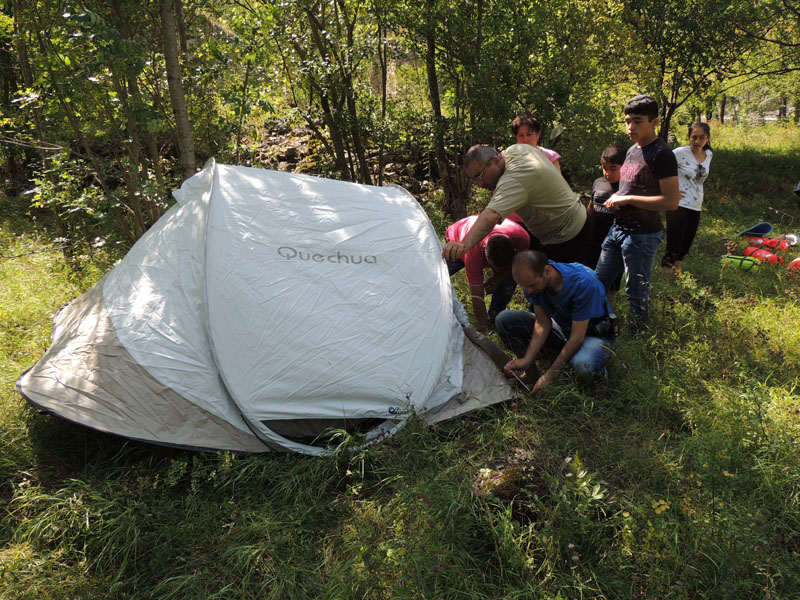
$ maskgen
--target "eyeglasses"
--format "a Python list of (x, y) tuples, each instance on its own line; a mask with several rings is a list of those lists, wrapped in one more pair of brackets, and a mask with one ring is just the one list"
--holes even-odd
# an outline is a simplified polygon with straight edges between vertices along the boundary
[(701, 164), (698, 164), (697, 167), (696, 179), (701, 179), (706, 176), (706, 171), (705, 167)]
[(476, 182), (482, 179), (483, 174), (485, 170), (493, 160), (492, 156), (485, 164), (483, 168), (482, 168), (480, 172), (473, 176), (469, 176), (469, 178), (472, 182)]

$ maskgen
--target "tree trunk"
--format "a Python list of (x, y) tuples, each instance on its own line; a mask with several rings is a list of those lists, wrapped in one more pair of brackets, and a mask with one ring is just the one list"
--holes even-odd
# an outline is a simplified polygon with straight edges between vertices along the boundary
[(351, 81), (348, 79), (345, 92), (347, 106), (351, 125), (350, 129), (353, 142), (353, 146), (358, 164), (360, 182), (368, 185), (372, 185), (371, 176), (368, 163), (366, 159), (366, 155), (362, 141), (362, 133), (357, 113), (357, 109)]
[(725, 115), (727, 100), (727, 96), (723, 94), (720, 101), (719, 112), (719, 118), (720, 124), (725, 124)]
[[(434, 147), (437, 165), (445, 196), (445, 213), (455, 221), (466, 216), (466, 195), (459, 194), (448, 159), (444, 143), (444, 136), (445, 120), (442, 115), (435, 59), (435, 28), (432, 24), (426, 36), (427, 40), (426, 67), (429, 89), (429, 94), (434, 120)], [(428, 8), (432, 9), (433, 0), (427, 0)]]
[(668, 103), (662, 119), (659, 133), (659, 137), (664, 141), (668, 141), (669, 134), (672, 116), (673, 116), (676, 109), (673, 103)]
[(328, 127), (330, 136), (334, 149), (334, 159), (338, 169), (343, 177), (351, 181), (355, 181), (355, 177), (351, 166), (348, 165), (347, 156), (344, 139), (338, 126), (337, 119), (332, 109), (327, 92), (320, 89), (320, 104), (323, 110), (324, 120)]
[[(172, 107), (175, 118), (178, 145), (184, 180), (195, 174), (196, 164), (191, 125), (184, 94), (180, 66), (178, 58), (174, 19), (172, 12), (173, 0), (164, 0), (159, 0), (161, 23), (161, 28), (167, 74), (167, 79)], [(174, 0), (176, 4), (182, 0)]]
[(142, 209), (141, 198), (141, 189), (139, 173), (141, 158), (141, 147), (136, 120), (130, 102), (130, 97), (124, 84), (116, 70), (112, 68), (109, 72), (126, 119), (127, 139), (122, 142), (126, 149), (129, 156), (127, 168), (122, 163), (120, 166), (127, 184), (128, 196), (127, 204), (133, 213), (134, 229), (137, 239), (142, 236), (146, 228), (145, 220)]
[[(125, 105), (128, 122), (129, 136), (134, 146), (131, 158), (139, 164), (145, 180), (149, 177), (148, 164), (145, 154), (142, 150), (142, 146), (140, 138), (144, 138), (145, 145), (156, 180), (157, 193), (156, 198), (147, 197), (145, 205), (139, 208), (143, 227), (153, 224), (160, 216), (159, 199), (165, 201), (167, 196), (160, 156), (158, 152), (155, 136), (147, 130), (147, 123), (142, 123), (140, 119), (136, 116), (145, 105), (138, 83), (138, 73), (133, 72), (130, 68), (126, 68), (124, 77), (122, 77), (123, 95), (129, 99)], [(117, 18), (120, 32), (127, 41), (132, 39), (129, 23), (120, 0), (112, 0), (112, 8)]]
[(179, 36), (180, 49), (181, 53), (185, 55), (188, 51), (184, 16), (183, 11), (182, 0), (174, 0), (175, 19)]
[[(18, 88), (17, 70), (11, 44), (4, 44), (0, 52), (0, 77), (2, 81), (2, 88), (0, 102), (3, 114), (9, 115), (13, 113), (12, 102), (12, 95)], [(26, 151), (14, 144), (6, 144), (4, 151), (6, 160), (5, 172), (12, 184), (16, 184), (19, 176), (18, 161), (20, 155), (24, 155)]]
[[(484, 10), (484, 0), (478, 0), (476, 5), (475, 16), (475, 24), (477, 32), (474, 48), (475, 54), (475, 73), (481, 73), (482, 63), (483, 22)], [(481, 102), (472, 93), (472, 89), (468, 82), (471, 79), (467, 78), (467, 80), (456, 86), (456, 91), (457, 95), (461, 89), (461, 96), (467, 95), (467, 99), (469, 126), (471, 132), (475, 132), (477, 127), (476, 102)]]
[(249, 83), (250, 74), (252, 67), (252, 59), (246, 58), (247, 62), (244, 80), (243, 79), (241, 98), (239, 105), (239, 115), (236, 138), (234, 156), (236, 157), (237, 161), (240, 160), (241, 140), (245, 113), (247, 106), (247, 94)]
[(382, 187), (384, 180), (385, 131), (387, 105), (388, 53), (388, 49), (386, 37), (386, 26), (380, 17), (377, 24), (377, 51), (380, 73), (381, 109), (381, 116), (379, 138), (378, 161), (378, 185)]
[[(356, 174), (352, 159), (352, 153), (347, 151), (345, 135), (347, 130), (347, 124), (342, 115), (342, 108), (346, 100), (344, 96), (347, 92), (341, 89), (342, 85), (337, 85), (335, 81), (316, 81), (309, 74), (309, 88), (316, 87), (320, 95), (320, 103), (335, 152), (334, 160), (343, 177), (356, 182)], [(336, 60), (329, 56), (324, 39), (325, 34), (323, 25), (319, 21), (313, 11), (313, 7), (309, 6), (304, 10), (315, 47), (321, 59), (327, 62)], [(295, 49), (305, 61), (307, 54), (305, 50), (294, 44)]]
[(347, 50), (343, 53), (337, 53), (334, 48), (333, 55), (336, 60), (342, 83), (342, 94), (344, 98), (348, 116), (349, 129), (352, 140), (352, 145), (357, 164), (358, 182), (370, 185), (372, 184), (371, 176), (364, 146), (363, 129), (358, 115), (355, 88), (353, 83), (351, 59), (344, 58), (350, 50), (354, 48), (354, 34), (357, 18), (358, 8), (353, 15), (348, 14), (347, 7), (343, 1), (339, 0), (334, 5), (337, 24), (343, 23), (345, 32), (343, 37), (340, 31), (339, 38), (345, 40)]

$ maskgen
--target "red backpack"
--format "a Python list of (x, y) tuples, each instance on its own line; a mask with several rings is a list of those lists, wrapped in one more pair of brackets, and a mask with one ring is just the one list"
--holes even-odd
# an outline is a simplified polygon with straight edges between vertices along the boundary
[(778, 238), (756, 237), (748, 237), (749, 242), (754, 246), (762, 246), (772, 248), (776, 250), (783, 251), (787, 250), (789, 245), (785, 239)]
[(784, 264), (784, 259), (765, 249), (752, 246), (745, 248), (744, 256), (756, 258), (763, 263), (776, 264)]

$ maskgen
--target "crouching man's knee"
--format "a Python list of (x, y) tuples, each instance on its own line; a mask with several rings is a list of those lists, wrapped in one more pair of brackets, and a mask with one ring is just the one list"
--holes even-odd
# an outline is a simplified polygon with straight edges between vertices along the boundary
[(604, 363), (600, 364), (590, 360), (578, 360), (572, 359), (571, 365), (579, 379), (580, 380), (585, 383), (590, 383), (598, 379), (603, 379), (607, 378), (607, 372)]
[(580, 379), (590, 381), (598, 378), (603, 379), (607, 377), (606, 364), (610, 358), (612, 351), (610, 347), (600, 339), (596, 338), (588, 338), (583, 346), (573, 357), (570, 362), (571, 365)]

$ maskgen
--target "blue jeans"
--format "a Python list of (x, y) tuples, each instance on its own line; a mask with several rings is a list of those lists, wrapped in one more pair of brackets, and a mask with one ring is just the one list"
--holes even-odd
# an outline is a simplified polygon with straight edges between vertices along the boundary
[[(499, 286), (492, 295), (490, 303), (487, 309), (489, 324), (493, 324), (497, 315), (504, 310), (514, 295), (516, 288), (516, 284), (513, 277), (509, 276), (501, 282)], [(465, 267), (465, 262), (461, 259), (451, 260), (445, 258), (448, 269), (450, 277)], [(492, 268), (492, 274), (497, 272)]]
[[(497, 317), (495, 323), (497, 331), (503, 341), (517, 356), (521, 357), (525, 354), (533, 334), (536, 319), (535, 314), (528, 311), (504, 310)], [(600, 338), (587, 335), (578, 351), (571, 357), (570, 364), (580, 376), (587, 378), (606, 375), (605, 365), (613, 354), (613, 349), (616, 344), (616, 338)], [(546, 347), (559, 351), (564, 347), (569, 336), (570, 331), (563, 331), (559, 325), (551, 319), (552, 328), (545, 343)]]
[(630, 305), (630, 322), (635, 333), (647, 324), (649, 315), (650, 289), (650, 281), (654, 260), (663, 232), (637, 234), (624, 232), (613, 224), (602, 244), (602, 251), (595, 270), (598, 277), (608, 291), (616, 277), (625, 270), (625, 289)]

